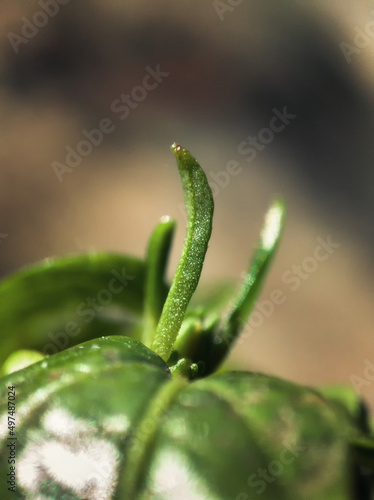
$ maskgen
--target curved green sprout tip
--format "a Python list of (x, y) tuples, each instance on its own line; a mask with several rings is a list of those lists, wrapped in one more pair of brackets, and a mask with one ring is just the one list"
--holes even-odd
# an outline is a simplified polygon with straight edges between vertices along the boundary
[(174, 342), (179, 332), (187, 307), (199, 281), (208, 244), (211, 234), (214, 205), (212, 193), (205, 174), (197, 162), (188, 151), (174, 143), (171, 148), (176, 157), (183, 188), (188, 219), (187, 233), (182, 253), (171, 287), (162, 311), (152, 346), (154, 351), (167, 361), (172, 351)]
[(175, 222), (160, 223), (151, 239), (148, 255), (145, 318), (145, 343), (149, 346), (153, 337), (152, 349), (173, 367), (173, 373), (190, 374), (199, 372), (197, 363), (204, 363), (203, 375), (211, 374), (227, 354), (246, 322), (255, 302), (274, 254), (278, 245), (284, 222), (285, 209), (284, 202), (280, 199), (275, 199), (267, 212), (259, 243), (246, 276), (238, 293), (230, 303), (229, 312), (223, 319), (217, 314), (211, 315), (210, 319), (188, 317), (183, 323), (187, 307), (198, 284), (212, 228), (212, 221), (214, 205), (212, 193), (203, 170), (189, 152), (177, 144), (173, 144), (172, 149), (176, 157), (182, 182), (188, 219), (187, 232), (181, 257), (170, 289), (161, 313), (163, 275)]

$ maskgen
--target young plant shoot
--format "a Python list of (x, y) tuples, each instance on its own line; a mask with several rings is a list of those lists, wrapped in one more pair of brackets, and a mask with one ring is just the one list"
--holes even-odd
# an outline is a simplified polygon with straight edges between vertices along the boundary
[(224, 296), (192, 306), (190, 302), (199, 281), (212, 229), (213, 196), (205, 175), (195, 158), (180, 145), (174, 144), (172, 150), (176, 158), (183, 189), (188, 221), (183, 249), (171, 286), (166, 281), (166, 268), (176, 222), (164, 216), (151, 236), (144, 259), (107, 253), (96, 253), (59, 259), (50, 259), (12, 275), (0, 283), (0, 320), (2, 326), (0, 396), (0, 496), (5, 499), (52, 500), (287, 500), (371, 500), (373, 487), (374, 447), (373, 431), (366, 406), (351, 388), (334, 387), (317, 390), (260, 373), (222, 370), (222, 364), (247, 322), (279, 243), (284, 222), (285, 208), (282, 199), (275, 199), (268, 210), (259, 242), (239, 290), (228, 299)]

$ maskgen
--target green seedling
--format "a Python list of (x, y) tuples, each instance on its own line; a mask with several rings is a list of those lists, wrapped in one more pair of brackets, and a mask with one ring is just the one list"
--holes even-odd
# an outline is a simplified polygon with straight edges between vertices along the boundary
[(172, 147), (181, 176), (188, 218), (187, 233), (181, 257), (171, 285), (166, 282), (165, 273), (175, 222), (164, 217), (152, 234), (144, 260), (122, 255), (94, 254), (49, 260), (8, 277), (0, 285), (0, 318), (2, 329), (0, 360), (3, 364), (0, 388), (0, 472), (1, 498), (36, 500), (274, 500), (371, 500), (374, 462), (374, 442), (365, 405), (351, 388), (313, 389), (260, 373), (222, 370), (222, 364), (245, 326), (279, 242), (284, 222), (285, 209), (282, 200), (276, 199), (269, 208), (259, 242), (240, 289), (227, 300), (226, 295), (192, 306), (190, 302), (198, 284), (212, 228), (213, 197), (203, 170), (187, 150), (174, 143)]

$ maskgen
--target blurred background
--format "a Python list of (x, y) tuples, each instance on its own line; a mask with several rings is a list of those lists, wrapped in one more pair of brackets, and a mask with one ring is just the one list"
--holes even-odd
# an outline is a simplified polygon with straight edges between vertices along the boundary
[[(52, 0), (27, 1), (2, 0), (0, 8), (0, 276), (48, 256), (96, 249), (144, 255), (148, 236), (162, 214), (178, 219), (178, 228), (169, 270), (171, 277), (181, 251), (185, 229), (182, 191), (170, 144), (178, 142), (195, 154), (211, 182), (216, 204), (214, 229), (201, 282), (202, 289), (215, 280), (239, 280), (257, 241), (265, 210), (275, 194), (281, 194), (287, 201), (288, 211), (285, 235), (244, 341), (234, 350), (230, 363), (271, 373), (307, 384), (340, 382), (351, 384), (354, 375), (363, 379), (360, 390), (374, 410), (374, 224), (374, 141), (374, 5), (373, 1), (330, 0), (249, 1), (230, 0), (199, 2), (198, 7), (186, 1)], [(372, 380), (365, 376), (365, 359), (373, 363)], [(276, 289), (282, 303), (268, 305)]]

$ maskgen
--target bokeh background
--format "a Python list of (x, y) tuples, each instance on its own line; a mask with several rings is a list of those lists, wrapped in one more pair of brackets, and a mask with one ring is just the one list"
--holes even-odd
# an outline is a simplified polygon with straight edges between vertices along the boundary
[[(264, 213), (273, 196), (280, 193), (287, 201), (288, 217), (282, 244), (259, 301), (267, 301), (275, 289), (281, 290), (286, 300), (258, 322), (252, 334), (234, 350), (230, 363), (279, 375), (302, 383), (315, 384), (338, 382), (351, 384), (353, 374), (365, 380), (360, 390), (374, 409), (374, 223), (374, 143), (374, 1), (272, 0), (173, 1), (127, 0), (31, 1), (1, 0), (0, 11), (0, 276), (46, 257), (96, 249), (144, 255), (147, 239), (160, 216), (168, 214), (179, 221), (169, 272), (172, 277), (183, 243), (185, 223), (181, 186), (170, 145), (178, 141), (198, 158), (214, 188), (216, 206), (214, 230), (201, 283), (203, 288), (216, 280), (239, 280), (257, 241)], [(75, 150), (86, 132), (97, 128), (105, 117), (111, 120), (113, 131), (76, 166), (58, 176), (53, 167), (55, 161), (66, 165), (67, 146)], [(270, 140), (263, 129), (269, 127), (275, 110), (285, 109), (295, 117)], [(164, 74), (155, 88), (144, 95), (137, 89), (147, 72), (158, 69)], [(133, 92), (142, 97), (122, 120), (118, 109), (118, 99)], [(325, 261), (313, 261), (319, 239), (329, 239), (336, 245)], [(264, 138), (254, 159), (239, 146), (248, 136)], [(236, 164), (238, 175), (227, 175), (227, 163)], [(373, 363), (371, 379), (363, 374), (367, 362)], [(288, 280), (300, 271), (297, 289)]]

